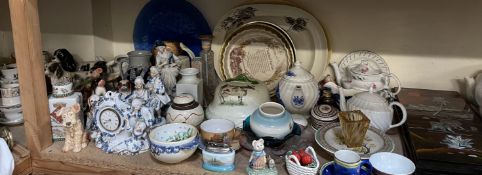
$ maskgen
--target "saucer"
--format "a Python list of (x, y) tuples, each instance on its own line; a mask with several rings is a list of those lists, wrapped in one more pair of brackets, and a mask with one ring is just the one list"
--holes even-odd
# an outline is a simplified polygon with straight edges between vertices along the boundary
[(10, 121), (5, 118), (1, 117), (0, 118), (0, 124), (5, 125), (9, 125), (7, 126), (22, 124), (24, 121), (23, 117), (18, 119), (12, 120)]
[[(325, 163), (321, 168), (319, 174), (322, 175), (335, 175), (335, 173), (334, 169), (335, 169), (334, 165), (334, 161), (330, 161), (332, 162)], [(360, 175), (368, 175), (371, 173), (367, 171), (363, 168), (361, 168), (361, 170)]]
[(17, 108), (21, 107), (21, 103), (13, 105), (3, 105), (2, 101), (0, 99), (0, 108), (6, 108), (10, 109)]

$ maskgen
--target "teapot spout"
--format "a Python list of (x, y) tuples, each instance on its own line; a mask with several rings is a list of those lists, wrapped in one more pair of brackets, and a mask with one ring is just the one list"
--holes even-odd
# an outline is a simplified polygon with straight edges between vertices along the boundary
[(338, 85), (341, 85), (341, 75), (338, 64), (336, 62), (332, 62), (334, 63), (331, 63), (331, 65), (335, 74), (336, 81)]

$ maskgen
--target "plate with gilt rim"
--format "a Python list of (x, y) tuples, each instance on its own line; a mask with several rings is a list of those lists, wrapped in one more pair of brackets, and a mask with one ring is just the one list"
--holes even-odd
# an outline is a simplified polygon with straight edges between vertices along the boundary
[(294, 51), (294, 60), (299, 60), (304, 68), (308, 70), (314, 75), (316, 80), (321, 80), (322, 76), (328, 65), (329, 61), (330, 52), (327, 39), (324, 31), (317, 19), (307, 12), (301, 9), (294, 7), (285, 5), (265, 4), (252, 4), (237, 7), (225, 14), (213, 29), (213, 36), (212, 49), (214, 52), (214, 66), (217, 73), (221, 80), (225, 80), (223, 69), (224, 67), (222, 62), (223, 58), (223, 47), (229, 42), (228, 38), (243, 25), (254, 21), (258, 21), (270, 23), (282, 29), (289, 37), (293, 43)]

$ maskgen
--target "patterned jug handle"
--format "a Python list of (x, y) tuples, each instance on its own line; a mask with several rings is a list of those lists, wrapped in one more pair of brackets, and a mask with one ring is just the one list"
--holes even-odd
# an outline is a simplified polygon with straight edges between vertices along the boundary
[(402, 119), (399, 123), (392, 125), (390, 125), (390, 128), (394, 128), (400, 126), (404, 123), (406, 122), (407, 117), (407, 113), (406, 108), (403, 106), (404, 105), (398, 102), (393, 102), (389, 104), (389, 109), (392, 110), (392, 115), (393, 113), (393, 107), (394, 105), (399, 107), (401, 109), (402, 113)]

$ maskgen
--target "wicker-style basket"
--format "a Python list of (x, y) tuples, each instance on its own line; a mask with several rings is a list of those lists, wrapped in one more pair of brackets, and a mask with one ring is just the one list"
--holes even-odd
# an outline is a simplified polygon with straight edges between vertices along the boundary
[[(317, 158), (316, 154), (314, 150), (311, 146), (309, 146), (304, 150), (313, 157), (313, 163), (316, 165), (313, 167), (306, 167), (301, 165), (299, 161), (295, 156), (291, 155), (286, 155), (285, 157), (286, 167), (290, 175), (316, 175), (318, 172), (318, 168), (319, 170), (320, 163)], [(294, 162), (289, 159), (292, 159), (296, 162)]]

